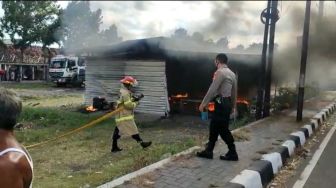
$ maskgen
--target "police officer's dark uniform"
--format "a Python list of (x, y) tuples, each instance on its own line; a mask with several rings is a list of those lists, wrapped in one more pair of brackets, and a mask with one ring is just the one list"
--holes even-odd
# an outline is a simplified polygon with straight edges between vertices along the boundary
[(200, 157), (212, 159), (213, 157), (213, 150), (219, 134), (227, 145), (229, 150), (225, 155), (221, 155), (219, 159), (226, 160), (230, 160), (237, 161), (238, 157), (235, 146), (233, 137), (229, 129), (229, 125), (230, 115), (232, 110), (235, 106), (237, 95), (237, 83), (236, 76), (227, 66), (227, 56), (224, 54), (218, 54), (215, 61), (216, 62), (217, 70), (214, 75), (213, 81), (209, 89), (200, 106), (200, 110), (203, 110), (207, 106), (210, 101), (214, 101), (215, 105), (215, 109), (210, 123), (209, 134), (209, 140), (205, 150), (197, 153), (197, 156)]

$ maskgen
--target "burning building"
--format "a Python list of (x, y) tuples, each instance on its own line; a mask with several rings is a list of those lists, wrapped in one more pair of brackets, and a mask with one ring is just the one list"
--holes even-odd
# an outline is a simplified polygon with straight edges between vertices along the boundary
[[(99, 96), (104, 97), (109, 101), (116, 101), (120, 87), (119, 80), (126, 75), (134, 76), (139, 82), (138, 92), (142, 92), (145, 96), (137, 109), (138, 112), (151, 113), (165, 115), (176, 112), (192, 114), (198, 113), (198, 107), (207, 90), (211, 83), (213, 74), (215, 70), (214, 59), (217, 53), (188, 51), (177, 50), (170, 45), (171, 39), (167, 38), (159, 37), (146, 39), (125, 41), (115, 45), (97, 48), (86, 51), (87, 57), (85, 101), (88, 105), (92, 103), (93, 98)], [(258, 81), (258, 66), (260, 63), (260, 55), (238, 54), (228, 54), (229, 62), (229, 66), (238, 76), (238, 95), (241, 101), (245, 102), (252, 96), (254, 96)], [(211, 103), (209, 107), (211, 111)]]

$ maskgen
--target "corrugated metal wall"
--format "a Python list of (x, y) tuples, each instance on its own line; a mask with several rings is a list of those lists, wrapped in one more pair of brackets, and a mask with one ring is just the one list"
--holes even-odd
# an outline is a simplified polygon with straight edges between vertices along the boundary
[(109, 102), (117, 100), (120, 87), (120, 80), (126, 75), (134, 76), (139, 81), (139, 85), (136, 91), (142, 93), (146, 96), (141, 100), (140, 105), (135, 109), (138, 112), (167, 115), (170, 109), (169, 108), (165, 66), (165, 62), (159, 61), (123, 61), (111, 60), (113, 61), (90, 59), (87, 61), (86, 74), (86, 80), (85, 103), (88, 105), (92, 104), (92, 98), (96, 96), (101, 96), (106, 98)]

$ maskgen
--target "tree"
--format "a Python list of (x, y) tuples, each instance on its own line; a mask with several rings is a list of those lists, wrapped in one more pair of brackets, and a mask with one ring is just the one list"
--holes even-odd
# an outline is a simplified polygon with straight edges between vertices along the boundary
[(99, 28), (102, 22), (101, 9), (95, 11), (91, 11), (90, 6), (90, 1), (71, 1), (68, 5), (64, 11), (61, 18), (62, 26), (62, 37), (61, 39), (65, 49), (71, 51), (78, 49), (87, 48), (97, 43), (97, 38), (99, 38)]
[(241, 52), (245, 50), (244, 46), (241, 44), (238, 45), (234, 48), (232, 50), (237, 52)]
[(101, 34), (101, 39), (102, 43), (109, 44), (117, 43), (122, 41), (122, 37), (119, 37), (118, 35), (117, 26), (114, 24), (112, 25), (107, 29), (102, 31)]
[(253, 43), (249, 45), (246, 49), (246, 51), (255, 53), (259, 53), (261, 54), (263, 46), (263, 43), (257, 43), (253, 42)]
[[(3, 40), (3, 36), (4, 37), (2, 32), (0, 32), (0, 49), (3, 48), (7, 47), (6, 46)], [(1, 23), (0, 26), (1, 28)]]
[(192, 40), (200, 43), (204, 42), (204, 36), (199, 32), (194, 32), (192, 36), (191, 37)]
[(41, 41), (41, 35), (49, 25), (53, 24), (57, 18), (57, 14), (59, 10), (59, 5), (57, 5), (55, 1), (2, 1), (2, 7), (4, 11), (4, 15), (1, 19), (1, 23), (3, 30), (9, 35), (12, 42), (15, 48), (21, 50), (21, 61), (23, 61), (23, 54), (26, 48), (28, 48), (32, 43)]
[(228, 49), (228, 46), (229, 42), (227, 37), (226, 36), (221, 38), (216, 42), (216, 46), (221, 49)]
[[(50, 62), (51, 56), (51, 52), (49, 48), (47, 47), (50, 46), (52, 44), (57, 43), (60, 47), (60, 38), (58, 37), (58, 33), (60, 29), (61, 25), (61, 17), (62, 10), (59, 10), (58, 14), (57, 12), (57, 19), (51, 24), (44, 28), (43, 29), (41, 35), (40, 33), (41, 38), (40, 42), (43, 44), (42, 49), (42, 50), (44, 53), (45, 54), (46, 49), (47, 50), (48, 62)], [(45, 55), (44, 55), (44, 57), (47, 56)]]
[(179, 28), (175, 30), (173, 36), (172, 34), (172, 38), (185, 39), (189, 38), (188, 37), (187, 30), (183, 28)]

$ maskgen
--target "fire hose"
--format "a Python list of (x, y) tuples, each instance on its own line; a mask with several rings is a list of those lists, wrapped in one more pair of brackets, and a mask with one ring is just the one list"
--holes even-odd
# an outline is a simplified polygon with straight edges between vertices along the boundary
[(93, 126), (96, 125), (101, 122), (113, 116), (117, 113), (121, 111), (124, 107), (122, 106), (120, 107), (117, 108), (117, 109), (102, 116), (97, 119), (90, 122), (80, 127), (65, 133), (50, 139), (34, 144), (27, 146), (24, 147), (28, 149), (29, 149), (37, 147), (54, 141), (58, 140), (62, 138), (76, 133), (82, 130)]

